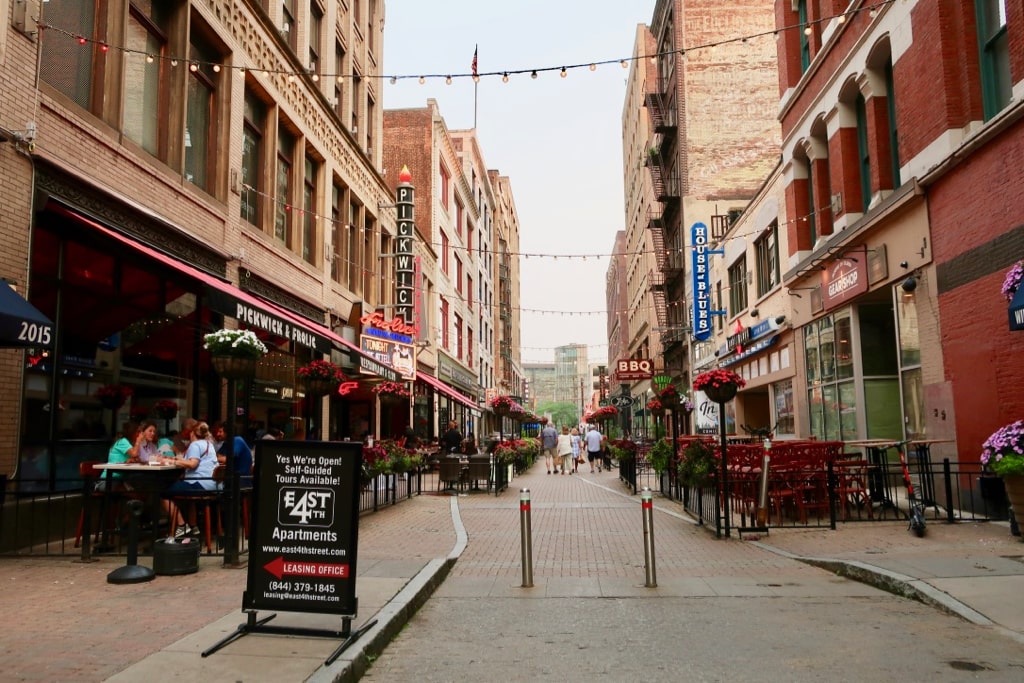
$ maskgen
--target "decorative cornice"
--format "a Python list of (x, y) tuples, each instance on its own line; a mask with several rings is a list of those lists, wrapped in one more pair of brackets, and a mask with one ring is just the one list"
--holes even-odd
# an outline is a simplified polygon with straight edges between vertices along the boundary
[(226, 279), (226, 264), (223, 256), (205, 248), (181, 232), (179, 228), (130, 207), (122, 197), (93, 185), (81, 178), (73, 175), (62, 169), (37, 161), (35, 191), (42, 196), (37, 199), (36, 206), (45, 208), (45, 200), (51, 197), (57, 199), (90, 217), (149, 246), (218, 277)]

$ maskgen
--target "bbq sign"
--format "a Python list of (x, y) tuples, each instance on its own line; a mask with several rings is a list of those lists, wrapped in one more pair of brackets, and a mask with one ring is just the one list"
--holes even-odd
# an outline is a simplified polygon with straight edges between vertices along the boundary
[(358, 526), (358, 501), (362, 451), (362, 443), (259, 440), (255, 447), (253, 535), (251, 539), (246, 592), (243, 597), (243, 609), (274, 609), (286, 611), (334, 614), (345, 617), (356, 616), (355, 584)]

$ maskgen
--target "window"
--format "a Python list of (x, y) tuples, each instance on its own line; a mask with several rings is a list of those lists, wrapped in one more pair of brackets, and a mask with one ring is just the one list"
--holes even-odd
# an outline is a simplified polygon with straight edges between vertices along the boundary
[(449, 243), (447, 235), (442, 230), (441, 235), (441, 262), (442, 272), (448, 275), (449, 273)]
[(778, 245), (778, 229), (777, 222), (774, 222), (766, 232), (755, 244), (757, 263), (757, 295), (759, 299), (780, 283), (780, 271)]
[(798, 22), (800, 29), (799, 33), (800, 41), (800, 53), (801, 73), (806, 72), (809, 67), (811, 59), (811, 34), (806, 30), (810, 28), (808, 21), (807, 0), (798, 0)]
[(466, 251), (467, 255), (471, 255), (473, 248), (473, 232), (472, 228), (468, 228), (466, 232)]
[(190, 54), (190, 62), (187, 99), (187, 121), (184, 135), (185, 145), (185, 179), (212, 194), (216, 177), (217, 157), (215, 127), (219, 121), (216, 96), (220, 73), (213, 71), (213, 65), (221, 62), (221, 55), (216, 53), (202, 38), (193, 25)]
[(347, 272), (344, 267), (345, 235), (344, 223), (341, 213), (341, 208), (344, 195), (344, 188), (335, 182), (332, 186), (331, 211), (331, 240), (332, 252), (330, 261), (331, 265), (331, 280), (344, 285), (343, 274)]
[(461, 238), (463, 232), (464, 208), (460, 199), (456, 196), (455, 201), (456, 212), (455, 221), (455, 233)]
[(303, 213), (302, 217), (303, 227), (302, 256), (304, 260), (311, 264), (316, 264), (317, 224), (317, 199), (316, 195), (318, 164), (315, 159), (307, 155), (305, 161), (305, 167), (303, 193)]
[(264, 128), (267, 114), (265, 105), (247, 90), (244, 100), (244, 120), (242, 145), (241, 188), (241, 218), (255, 226), (260, 227), (260, 192), (264, 189), (262, 169), (264, 154)]
[(366, 145), (365, 149), (368, 156), (372, 156), (374, 140), (373, 136), (375, 111), (375, 103), (372, 97), (367, 97), (364, 127)]
[(323, 15), (323, 11), (318, 0), (311, 0), (310, 7), (309, 48), (309, 62), (308, 67), (311, 72), (318, 75), (320, 74), (321, 60), (321, 48)]
[(461, 316), (456, 313), (453, 317), (453, 330), (455, 345), (454, 354), (459, 360), (463, 360), (463, 321)]
[(294, 53), (297, 49), (297, 39), (298, 33), (295, 20), (296, 13), (295, 0), (284, 0), (282, 7), (282, 16), (281, 33), (286, 42), (291, 48)]
[(447, 210), (449, 209), (449, 193), (450, 175), (442, 162), (439, 169), (440, 175), (440, 183), (439, 188), (440, 194), (439, 198), (443, 207)]
[(448, 349), (449, 335), (449, 307), (447, 299), (440, 297), (439, 326), (440, 338), (438, 341), (440, 348)]
[(729, 292), (729, 316), (734, 317), (747, 307), (747, 277), (746, 257), (744, 256), (728, 269), (730, 291)]
[(792, 378), (772, 384), (772, 394), (774, 399), (775, 415), (775, 436), (786, 435), (795, 435), (795, 415)]
[(335, 71), (334, 100), (335, 112), (341, 120), (344, 110), (343, 103), (343, 74), (345, 73), (343, 64), (345, 56), (345, 51), (340, 41), (337, 40), (335, 50)]
[(46, 18), (59, 17), (59, 26), (69, 34), (52, 31), (47, 32), (45, 40), (41, 40), (40, 77), (46, 82), (84, 108), (95, 112), (93, 97), (94, 81), (102, 66), (93, 62), (103, 54), (96, 43), (80, 45), (72, 36), (83, 36), (92, 40), (98, 39), (96, 20), (96, 3), (79, 0), (52, 0), (45, 7)]
[(358, 232), (358, 226), (360, 222), (360, 214), (361, 208), (359, 204), (351, 202), (349, 208), (349, 221), (346, 227), (348, 231), (348, 247), (345, 264), (347, 269), (347, 286), (353, 293), (361, 294), (360, 286), (362, 281), (358, 276), (360, 268), (360, 244)]
[(350, 131), (353, 136), (357, 136), (358, 132), (360, 90), (361, 80), (357, 72), (353, 70), (351, 81), (351, 105), (352, 109), (350, 123)]
[(461, 259), (457, 256), (454, 257), (455, 267), (455, 274), (454, 278), (457, 292), (461, 295), (463, 292), (463, 265)]
[(293, 155), (296, 142), (294, 137), (282, 128), (278, 134), (278, 141), (274, 212), (275, 214), (274, 237), (286, 246), (290, 248), (292, 241), (292, 231), (291, 212)]
[(367, 296), (374, 291), (373, 285), (375, 280), (382, 280), (370, 266), (374, 261), (376, 254), (374, 250), (373, 238), (375, 231), (375, 223), (371, 214), (367, 211), (364, 212), (363, 233), (363, 247), (362, 262), (363, 266), (362, 275), (362, 291), (364, 296)]
[(975, 4), (977, 19), (981, 74), (982, 96), (985, 121), (992, 118), (1009, 104), (1012, 92), (1007, 26), (1006, 0), (977, 0)]
[(858, 94), (855, 104), (858, 152), (858, 159), (860, 178), (862, 211), (866, 212), (870, 205), (872, 193), (871, 187), (870, 152), (868, 141), (868, 124), (866, 110), (866, 102), (863, 95)]
[(474, 367), (474, 334), (472, 328), (467, 328), (467, 349), (466, 360), (467, 364), (470, 368)]
[(466, 280), (466, 302), (468, 307), (472, 310), (474, 293), (473, 292), (473, 281), (472, 276), (467, 273)]
[[(125, 59), (125, 87), (123, 125), (124, 134), (154, 156), (166, 161), (167, 153), (167, 114), (169, 110), (166, 72), (167, 38), (164, 29), (168, 24), (168, 14), (163, 4), (151, 4), (147, 7), (134, 1), (130, 6), (125, 47), (145, 57)], [(60, 39), (55, 34), (51, 39)]]

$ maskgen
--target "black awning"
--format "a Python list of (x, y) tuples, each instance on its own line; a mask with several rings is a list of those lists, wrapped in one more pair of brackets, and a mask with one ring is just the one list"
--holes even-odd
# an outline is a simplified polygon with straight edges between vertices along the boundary
[(1012, 331), (1024, 330), (1024, 286), (1017, 288), (1008, 310), (1009, 328)]
[(53, 322), (24, 299), (5, 280), (0, 280), (0, 348), (23, 348), (28, 347), (44, 349), (52, 349), (54, 343)]

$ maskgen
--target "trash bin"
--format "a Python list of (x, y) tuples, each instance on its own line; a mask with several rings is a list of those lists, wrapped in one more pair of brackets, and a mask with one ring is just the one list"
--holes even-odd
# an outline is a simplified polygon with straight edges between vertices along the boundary
[(184, 537), (179, 539), (158, 539), (154, 545), (153, 569), (155, 574), (164, 576), (197, 573), (201, 545), (197, 539), (190, 537)]

